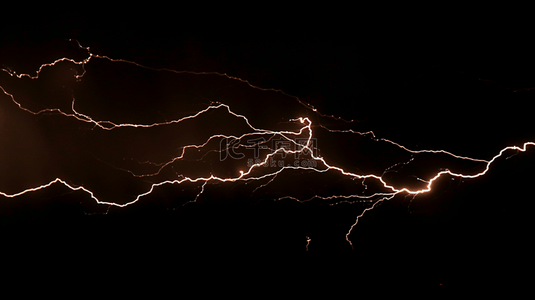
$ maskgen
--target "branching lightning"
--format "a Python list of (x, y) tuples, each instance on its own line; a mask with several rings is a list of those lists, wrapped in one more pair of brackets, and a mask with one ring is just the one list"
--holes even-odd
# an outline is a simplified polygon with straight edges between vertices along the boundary
[[(298, 129), (276, 130), (254, 126), (255, 120), (245, 114), (236, 112), (230, 105), (218, 102), (212, 102), (203, 109), (184, 116), (167, 121), (146, 124), (117, 122), (113, 120), (99, 120), (77, 109), (74, 95), (71, 102), (71, 111), (64, 111), (59, 108), (47, 108), (35, 111), (25, 107), (8, 88), (0, 86), (3, 93), (19, 108), (27, 113), (35, 115), (59, 114), (94, 127), (90, 130), (98, 130), (106, 132), (129, 128), (139, 130), (143, 128), (150, 129), (176, 125), (195, 119), (214, 111), (223, 111), (230, 117), (242, 122), (247, 128), (248, 132), (238, 135), (221, 133), (209, 136), (203, 143), (183, 145), (178, 155), (165, 162), (143, 161), (136, 164), (152, 167), (148, 173), (144, 167), (138, 170), (122, 166), (95, 157), (111, 166), (115, 169), (126, 173), (133, 178), (152, 180), (149, 188), (133, 197), (127, 202), (119, 203), (97, 197), (94, 192), (82, 185), (69, 184), (69, 178), (57, 178), (15, 193), (0, 192), (2, 196), (12, 198), (47, 188), (57, 183), (61, 184), (73, 191), (84, 191), (98, 204), (119, 207), (132, 205), (162, 186), (195, 183), (201, 184), (200, 190), (194, 199), (183, 204), (196, 202), (203, 194), (209, 183), (257, 183), (251, 193), (255, 193), (274, 184), (282, 173), (295, 170), (320, 174), (334, 174), (352, 180), (361, 180), (363, 190), (356, 194), (316, 195), (304, 199), (290, 195), (272, 198), (277, 201), (288, 200), (304, 203), (314, 200), (328, 202), (331, 206), (343, 203), (363, 203), (368, 206), (356, 218), (346, 235), (347, 242), (353, 247), (350, 237), (351, 232), (366, 212), (372, 210), (381, 203), (392, 199), (399, 194), (409, 195), (413, 197), (432, 191), (434, 182), (445, 175), (467, 179), (480, 177), (486, 174), (496, 160), (509, 150), (524, 151), (535, 142), (527, 142), (520, 146), (515, 145), (506, 147), (490, 159), (472, 158), (454, 154), (444, 150), (412, 150), (391, 140), (376, 137), (373, 132), (359, 132), (352, 129), (331, 129), (320, 123), (314, 123), (312, 117), (299, 115), (286, 121), (288, 127)], [(321, 140), (315, 145), (316, 134), (319, 130), (335, 134), (356, 135), (366, 138), (375, 143), (389, 145), (408, 155), (409, 159), (397, 162), (377, 173), (360, 173), (333, 163), (317, 151), (321, 147)], [(66, 57), (41, 65), (34, 75), (28, 74), (20, 74), (9, 68), (2, 69), (3, 73), (20, 80), (38, 80), (45, 69), (53, 68), (61, 63), (68, 63), (80, 67), (82, 71), (74, 75), (75, 81), (82, 81), (87, 72), (86, 66), (98, 59), (114, 63), (120, 63), (160, 73), (206, 75), (218, 76), (247, 85), (250, 89), (281, 94), (292, 99), (301, 105), (319, 120), (323, 118), (338, 120), (348, 123), (353, 122), (324, 114), (298, 98), (276, 89), (258, 87), (243, 79), (231, 76), (224, 73), (179, 71), (163, 68), (154, 68), (131, 61), (95, 54), (75, 41), (78, 48), (87, 51), (88, 57), (79, 61)], [(426, 178), (420, 175), (412, 175), (420, 185), (418, 189), (389, 181), (386, 175), (413, 163), (418, 155), (434, 155), (447, 157), (450, 159), (468, 162), (478, 170), (472, 173), (466, 173), (443, 169)], [(247, 157), (239, 156), (234, 158), (239, 166), (239, 171), (229, 170), (230, 176), (207, 174), (203, 176), (188, 176), (174, 164), (189, 159), (193, 150), (203, 153), (200, 157), (190, 158), (199, 161), (204, 161), (209, 154), (221, 155), (228, 152), (253, 149), (259, 154), (246, 165), (242, 163)], [(369, 188), (365, 182), (373, 182), (381, 189)], [(274, 146), (274, 139), (280, 140), (284, 146)], [(287, 157), (299, 157), (294, 163), (288, 162)], [(306, 250), (308, 251), (311, 238), (306, 236)], [(170, 169), (174, 177), (163, 178)], [(223, 162), (211, 160), (214, 164)], [(226, 144), (222, 141), (234, 141)], [(215, 143), (221, 147), (214, 147)]]

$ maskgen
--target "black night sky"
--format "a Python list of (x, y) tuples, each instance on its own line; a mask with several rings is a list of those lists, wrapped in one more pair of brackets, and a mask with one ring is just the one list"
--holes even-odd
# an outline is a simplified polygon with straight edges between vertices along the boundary
[[(269, 23), (258, 20), (217, 22), (205, 27), (198, 22), (175, 22), (157, 18), (136, 23), (136, 17), (100, 18), (73, 17), (52, 21), (40, 17), (24, 23), (11, 23), (0, 29), (0, 68), (34, 76), (41, 65), (66, 56), (80, 62), (89, 54), (75, 42), (97, 55), (133, 62), (147, 67), (95, 58), (83, 68), (67, 61), (43, 70), (38, 80), (10, 76), (7, 71), (0, 73), (0, 85), (27, 109), (34, 111), (55, 107), (70, 114), (73, 96), (77, 111), (103, 121), (148, 124), (189, 116), (215, 103), (224, 103), (259, 128), (296, 131), (301, 127), (291, 118), (308, 117), (314, 124), (314, 137), (321, 155), (331, 163), (353, 173), (381, 175), (388, 167), (415, 159), (409, 164), (393, 168), (383, 178), (399, 186), (421, 188), (426, 185), (415, 177), (429, 178), (445, 168), (468, 175), (483, 171), (484, 163), (458, 160), (443, 154), (412, 154), (369, 135), (325, 130), (368, 132), (413, 150), (444, 150), (460, 156), (490, 160), (505, 147), (535, 141), (531, 113), (535, 87), (533, 45), (521, 33), (489, 21), (483, 26), (458, 22), (429, 27), (424, 20), (350, 21), (337, 24), (291, 19)], [(73, 191), (60, 184), (16, 197), (0, 197), (0, 229), (6, 256), (31, 268), (70, 268), (79, 273), (117, 269), (120, 277), (147, 267), (174, 284), (218, 281), (277, 286), (277, 279), (266, 274), (278, 274), (284, 284), (296, 279), (304, 290), (336, 281), (348, 289), (368, 281), (386, 288), (393, 285), (442, 289), (463, 286), (481, 288), (507, 286), (528, 287), (532, 283), (525, 270), (532, 267), (532, 172), (535, 162), (533, 145), (525, 152), (509, 150), (493, 162), (488, 173), (476, 179), (463, 179), (445, 175), (433, 183), (431, 192), (413, 197), (403, 192), (366, 213), (350, 233), (353, 250), (344, 237), (359, 214), (374, 203), (315, 199), (304, 203), (282, 198), (287, 195), (303, 200), (317, 196), (350, 195), (364, 187), (363, 181), (331, 173), (285, 170), (272, 180), (225, 183), (189, 183), (162, 186), (132, 205), (123, 208), (96, 204), (85, 191)], [(17, 107), (6, 93), (0, 93), (0, 192), (11, 194), (61, 178), (74, 186), (85, 186), (103, 201), (126, 203), (149, 189), (152, 183), (182, 176), (239, 176), (237, 161), (219, 161), (217, 151), (192, 153), (189, 160), (174, 163), (154, 177), (134, 177), (127, 169), (151, 174), (157, 167), (142, 162), (164, 163), (180, 153), (179, 148), (187, 144), (201, 144), (214, 133), (239, 134), (251, 129), (221, 108), (186, 123), (149, 129), (119, 128), (108, 131), (52, 111), (34, 115)], [(379, 188), (377, 181), (366, 180), (367, 189)], [(325, 117), (312, 111), (298, 101), (310, 104)], [(184, 205), (204, 189), (195, 203)], [(204, 147), (218, 150), (218, 141)], [(234, 272), (241, 273), (232, 280), (224, 278)], [(80, 81), (73, 78), (86, 69)], [(185, 71), (176, 73), (154, 69)], [(247, 81), (232, 79), (215, 72)]]

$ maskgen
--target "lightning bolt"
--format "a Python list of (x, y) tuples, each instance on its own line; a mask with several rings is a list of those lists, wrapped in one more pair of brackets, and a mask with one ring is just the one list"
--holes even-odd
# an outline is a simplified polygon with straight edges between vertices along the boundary
[[(485, 175), (496, 161), (508, 151), (513, 150), (525, 152), (534, 142), (526, 142), (521, 145), (507, 146), (490, 159), (473, 158), (459, 155), (443, 150), (414, 150), (388, 139), (376, 137), (374, 131), (362, 132), (351, 129), (335, 129), (323, 124), (326, 120), (352, 124), (356, 120), (347, 120), (331, 115), (324, 114), (300, 99), (281, 90), (256, 86), (246, 80), (223, 73), (180, 71), (164, 68), (155, 68), (130, 61), (92, 53), (90, 49), (73, 40), (78, 49), (87, 53), (87, 57), (81, 60), (64, 57), (49, 63), (42, 64), (34, 74), (19, 73), (9, 68), (2, 68), (3, 75), (17, 81), (36, 82), (42, 79), (44, 72), (67, 64), (74, 71), (72, 77), (75, 83), (80, 83), (92, 71), (88, 66), (97, 65), (103, 62), (142, 69), (160, 74), (205, 76), (218, 77), (255, 91), (275, 94), (291, 99), (307, 114), (275, 121), (277, 129), (264, 128), (255, 124), (266, 124), (250, 117), (247, 113), (238, 111), (231, 105), (217, 101), (210, 101), (204, 108), (184, 114), (169, 121), (142, 123), (121, 122), (114, 120), (101, 120), (77, 108), (79, 101), (72, 94), (69, 107), (32, 109), (17, 99), (19, 91), (11, 91), (9, 87), (0, 86), (3, 93), (21, 110), (28, 114), (39, 116), (59, 115), (90, 126), (90, 131), (106, 133), (127, 130), (154, 130), (160, 128), (171, 128), (206, 117), (211, 113), (222, 113), (245, 129), (239, 134), (219, 133), (209, 135), (203, 142), (180, 145), (179, 154), (165, 161), (156, 162), (131, 160), (132, 164), (119, 165), (97, 156), (93, 157), (118, 171), (126, 173), (132, 178), (140, 180), (149, 180), (150, 184), (145, 190), (132, 196), (128, 201), (120, 202), (104, 199), (83, 185), (70, 183), (68, 178), (56, 178), (50, 181), (12, 193), (0, 191), (1, 196), (12, 198), (47, 188), (55, 184), (61, 184), (73, 191), (84, 191), (98, 204), (116, 207), (124, 207), (134, 204), (164, 185), (180, 186), (188, 184), (200, 184), (200, 191), (194, 198), (184, 204), (196, 202), (200, 199), (210, 183), (228, 184), (233, 183), (256, 183), (251, 194), (274, 185), (283, 173), (299, 171), (303, 174), (336, 174), (340, 179), (361, 180), (361, 189), (357, 193), (341, 194), (314, 194), (306, 199), (291, 195), (272, 196), (275, 201), (291, 200), (302, 203), (317, 200), (334, 205), (342, 203), (362, 203), (368, 206), (358, 215), (346, 234), (346, 241), (354, 247), (349, 235), (362, 217), (381, 203), (388, 201), (401, 194), (414, 197), (432, 191), (434, 182), (446, 175), (453, 177), (467, 179), (477, 178)], [(406, 157), (376, 172), (361, 172), (353, 168), (346, 168), (331, 161), (332, 155), (322, 146), (318, 135), (335, 134), (365, 139), (366, 143), (388, 147)], [(422, 165), (418, 161), (427, 156), (440, 157), (445, 160), (467, 163), (474, 172), (453, 171), (449, 169), (441, 169), (432, 174), (413, 174), (417, 182), (409, 185), (401, 184), (389, 179), (391, 175), (405, 168)], [(222, 164), (230, 159), (233, 163), (224, 176), (219, 172), (193, 176), (187, 174), (190, 169), (179, 169), (178, 164), (190, 161), (214, 164)], [(214, 160), (213, 155), (221, 157), (230, 153), (230, 157)], [(306, 236), (306, 250), (308, 251), (311, 238)], [(254, 157), (243, 155), (250, 154), (255, 151)], [(213, 125), (210, 129), (218, 129)], [(274, 141), (280, 142), (280, 147)], [(324, 156), (319, 152), (320, 147)]]

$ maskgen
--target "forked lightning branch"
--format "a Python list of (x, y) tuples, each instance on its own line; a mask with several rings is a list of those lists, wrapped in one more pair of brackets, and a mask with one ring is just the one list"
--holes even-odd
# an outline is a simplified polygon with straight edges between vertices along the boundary
[[(225, 138), (221, 140), (219, 149), (221, 162), (227, 159), (240, 160), (246, 160), (247, 167), (259, 166), (273, 168), (295, 167), (310, 168), (317, 168), (317, 160), (311, 157), (318, 157), (319, 150), (317, 144), (318, 142), (316, 138), (276, 138), (268, 139), (261, 137), (257, 138), (248, 139), (245, 143), (237, 138)], [(265, 153), (276, 154), (272, 155), (265, 159)]]

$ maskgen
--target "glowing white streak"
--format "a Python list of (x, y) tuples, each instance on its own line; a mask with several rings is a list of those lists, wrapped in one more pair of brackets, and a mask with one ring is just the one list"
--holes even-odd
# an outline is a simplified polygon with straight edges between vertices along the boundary
[[(243, 120), (254, 132), (244, 134), (240, 137), (230, 136), (220, 134), (209, 137), (206, 142), (200, 145), (189, 145), (182, 147), (182, 154), (161, 166), (157, 172), (152, 174), (138, 175), (133, 172), (128, 172), (137, 177), (158, 175), (162, 169), (174, 162), (183, 158), (186, 149), (203, 147), (214, 138), (234, 138), (238, 139), (254, 135), (279, 135), (292, 142), (286, 135), (300, 135), (307, 131), (308, 135), (307, 143), (303, 145), (294, 143), (298, 150), (290, 150), (282, 148), (277, 149), (266, 155), (264, 160), (251, 165), (247, 170), (239, 170), (240, 176), (225, 178), (215, 176), (192, 178), (187, 177), (173, 180), (167, 180), (152, 184), (146, 192), (137, 195), (133, 200), (122, 204), (98, 200), (91, 191), (82, 186), (73, 186), (58, 177), (48, 183), (12, 194), (0, 192), (2, 196), (12, 198), (20, 196), (26, 193), (37, 191), (48, 187), (56, 183), (60, 183), (74, 191), (85, 191), (97, 203), (111, 206), (124, 207), (132, 204), (149, 194), (157, 187), (167, 184), (180, 184), (186, 182), (203, 182), (201, 190), (191, 202), (195, 202), (204, 191), (206, 184), (210, 181), (229, 182), (259, 180), (272, 177), (267, 184), (259, 186), (256, 190), (272, 182), (278, 174), (287, 169), (306, 170), (311, 170), (322, 173), (332, 170), (348, 177), (362, 179), (374, 179), (381, 183), (383, 188), (391, 192), (375, 193), (369, 196), (355, 195), (344, 195), (323, 197), (318, 195), (306, 200), (300, 200), (290, 196), (283, 197), (278, 199), (293, 199), (303, 203), (315, 198), (326, 199), (349, 199), (353, 198), (366, 199), (381, 196), (372, 206), (367, 208), (358, 216), (346, 235), (346, 240), (353, 246), (349, 238), (350, 233), (361, 217), (367, 212), (383, 201), (393, 199), (397, 194), (404, 193), (414, 196), (431, 191), (433, 182), (446, 174), (454, 177), (465, 178), (477, 178), (487, 173), (491, 166), (504, 152), (509, 150), (526, 151), (528, 145), (535, 145), (535, 142), (525, 142), (522, 147), (516, 146), (509, 146), (504, 148), (490, 160), (477, 159), (453, 154), (444, 150), (412, 150), (395, 142), (381, 138), (376, 138), (373, 132), (362, 133), (351, 130), (331, 130), (320, 124), (320, 126), (331, 132), (341, 132), (372, 136), (374, 140), (387, 142), (413, 154), (424, 153), (439, 153), (446, 154), (459, 159), (481, 162), (486, 164), (483, 171), (473, 174), (454, 173), (449, 170), (442, 170), (429, 180), (417, 179), (428, 184), (424, 188), (412, 190), (406, 187), (396, 187), (385, 182), (383, 176), (388, 170), (400, 163), (386, 169), (381, 175), (369, 174), (359, 174), (347, 171), (340, 167), (331, 165), (320, 156), (315, 156), (310, 144), (313, 136), (312, 123), (308, 118), (301, 117), (290, 121), (299, 121), (304, 126), (298, 131), (276, 131), (254, 128), (246, 116), (233, 112), (227, 104), (212, 105), (191, 115), (175, 120), (158, 123), (146, 124), (117, 124), (111, 121), (98, 121), (86, 115), (75, 110), (73, 97), (71, 106), (73, 113), (66, 113), (57, 108), (45, 109), (35, 112), (24, 107), (16, 101), (14, 96), (0, 86), (4, 94), (10, 97), (12, 101), (21, 109), (35, 115), (47, 112), (55, 112), (87, 123), (91, 123), (104, 130), (110, 130), (122, 127), (145, 128), (175, 124), (189, 119), (193, 119), (210, 110), (225, 108), (230, 115)], [(264, 91), (274, 91), (293, 98), (322, 117), (338, 118), (321, 114), (312, 106), (301, 101), (298, 97), (287, 94), (280, 90), (261, 88), (253, 85), (246, 80), (227, 75), (227, 73), (178, 71), (164, 68), (152, 68), (133, 62), (121, 59), (114, 59), (104, 56), (91, 53), (88, 47), (83, 47), (77, 42), (79, 47), (88, 51), (88, 58), (78, 61), (68, 58), (60, 58), (51, 63), (41, 65), (34, 76), (27, 74), (18, 74), (14, 71), (9, 69), (2, 69), (5, 73), (18, 78), (24, 78), (37, 79), (44, 68), (53, 66), (60, 62), (69, 62), (82, 66), (83, 72), (74, 76), (77, 80), (81, 79), (86, 72), (84, 66), (93, 58), (105, 59), (114, 62), (121, 62), (135, 65), (139, 67), (156, 71), (202, 75), (208, 74), (221, 76), (248, 84), (252, 88)], [(265, 164), (275, 155), (280, 153), (293, 154), (306, 152), (311, 154), (312, 159), (320, 163), (321, 168), (294, 166), (284, 166), (273, 172), (253, 177), (252, 172)], [(307, 251), (310, 239), (307, 235)]]

